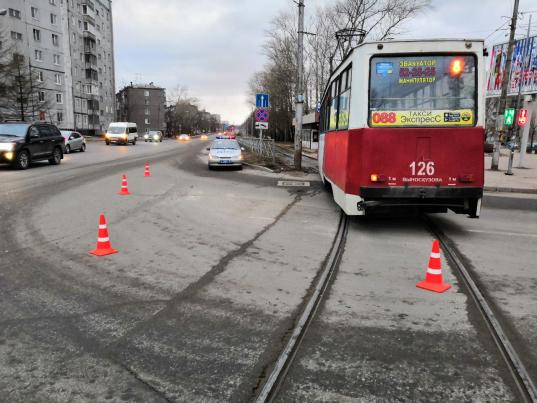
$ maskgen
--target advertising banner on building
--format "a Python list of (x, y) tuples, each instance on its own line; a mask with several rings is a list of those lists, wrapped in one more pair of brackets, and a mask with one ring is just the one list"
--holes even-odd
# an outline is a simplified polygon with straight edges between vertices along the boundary
[[(508, 90), (508, 95), (514, 95), (518, 94), (519, 86), (522, 82), (522, 94), (533, 94), (537, 93), (537, 37), (531, 37), (515, 41), (512, 65)], [(505, 71), (508, 43), (493, 46), (490, 55), (490, 66), (486, 89), (486, 97), (492, 97), (501, 95), (502, 79)]]

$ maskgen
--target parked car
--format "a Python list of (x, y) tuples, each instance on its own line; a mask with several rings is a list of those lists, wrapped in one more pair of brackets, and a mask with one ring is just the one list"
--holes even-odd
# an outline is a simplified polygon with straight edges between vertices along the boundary
[(65, 153), (68, 154), (73, 151), (77, 151), (84, 152), (86, 151), (86, 141), (84, 137), (80, 133), (73, 131), (63, 131), (62, 129), (61, 133), (65, 140)]
[(163, 140), (163, 133), (160, 131), (150, 131), (144, 134), (144, 141), (147, 142), (149, 141), (154, 142), (152, 141), (158, 142), (162, 142)]
[(191, 138), (192, 137), (188, 134), (181, 134), (176, 138), (180, 141), (189, 141)]
[(39, 122), (37, 123), (13, 122), (14, 123), (0, 123), (0, 163), (8, 163), (19, 169), (27, 169), (33, 161), (48, 160), (51, 165), (60, 165), (65, 149), (64, 138), (57, 127), (53, 125)]
[(219, 166), (219, 167), (226, 166), (235, 166), (242, 170), (243, 160), (242, 150), (244, 151), (236, 140), (222, 139), (215, 140), (207, 150), (209, 151), (208, 160), (208, 165), (209, 169)]
[(124, 122), (112, 122), (109, 126), (105, 138), (106, 145), (110, 145), (112, 143), (123, 144), (127, 145), (129, 143), (135, 145), (138, 138), (137, 126), (136, 123)]

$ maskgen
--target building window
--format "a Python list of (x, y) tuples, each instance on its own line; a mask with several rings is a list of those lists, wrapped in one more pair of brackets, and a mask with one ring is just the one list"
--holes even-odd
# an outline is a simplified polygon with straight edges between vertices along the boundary
[(92, 94), (92, 86), (90, 85), (84, 85), (84, 92), (87, 94)]
[(61, 112), (57, 112), (57, 120), (58, 122), (62, 122), (63, 120), (63, 113)]
[(37, 19), (38, 19), (38, 9), (35, 7), (31, 7), (31, 14), (32, 18)]
[(44, 78), (43, 71), (38, 71), (37, 74), (37, 81), (42, 82), (44, 81)]
[(49, 0), (49, 4), (54, 5), (56, 5), (56, 0)]
[(63, 95), (61, 93), (57, 93), (56, 96), (56, 101), (58, 104), (62, 104), (63, 102)]
[(145, 97), (149, 97), (149, 92), (150, 91), (146, 90), (145, 89), (144, 94)]
[(52, 42), (54, 46), (59, 46), (59, 36), (56, 34), (52, 34)]
[(50, 15), (50, 20), (52, 25), (56, 25), (57, 23), (57, 15), (52, 13)]
[(38, 94), (38, 101), (40, 102), (44, 102), (45, 100), (45, 92), (43, 91), (39, 91)]
[(145, 108), (145, 115), (150, 115), (150, 109), (149, 108)]
[(149, 118), (145, 118), (145, 124), (148, 125), (150, 124), (150, 119)]
[(40, 61), (44, 60), (42, 58), (42, 51), (40, 50), (35, 50), (35, 59), (36, 61)]
[(55, 82), (57, 85), (61, 85), (62, 83), (61, 75), (56, 73), (55, 76)]
[(12, 17), (16, 18), (21, 19), (21, 14), (20, 10), (18, 10), (10, 8), (9, 11), (9, 15)]
[(12, 39), (16, 41), (22, 41), (22, 34), (19, 32), (11, 31), (11, 39)]
[(56, 54), (53, 57), (53, 61), (55, 65), (60, 65), (60, 55)]
[(41, 39), (40, 30), (36, 29), (33, 29), (33, 37), (35, 41), (40, 41)]

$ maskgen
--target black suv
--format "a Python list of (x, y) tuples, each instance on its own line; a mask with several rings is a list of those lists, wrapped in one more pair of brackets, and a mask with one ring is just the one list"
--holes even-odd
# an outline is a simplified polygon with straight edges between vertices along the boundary
[(0, 122), (0, 163), (7, 163), (12, 165), (19, 169), (27, 169), (30, 165), (32, 161), (47, 160), (53, 165), (57, 165), (61, 163), (65, 149), (65, 141), (58, 128), (54, 125), (40, 122), (36, 123), (14, 122), (4, 123)]

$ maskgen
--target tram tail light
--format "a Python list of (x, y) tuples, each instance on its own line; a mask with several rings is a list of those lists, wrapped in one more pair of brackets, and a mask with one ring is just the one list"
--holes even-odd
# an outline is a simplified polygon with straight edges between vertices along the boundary
[(459, 177), (459, 181), (463, 183), (469, 183), (474, 182), (474, 176), (471, 174), (464, 174), (466, 175), (462, 175)]
[(371, 182), (376, 183), (382, 183), (387, 181), (387, 177), (383, 175), (377, 174), (371, 174), (370, 177)]
[(458, 78), (462, 73), (464, 69), (464, 60), (460, 58), (456, 58), (451, 61), (449, 70), (451, 75)]

